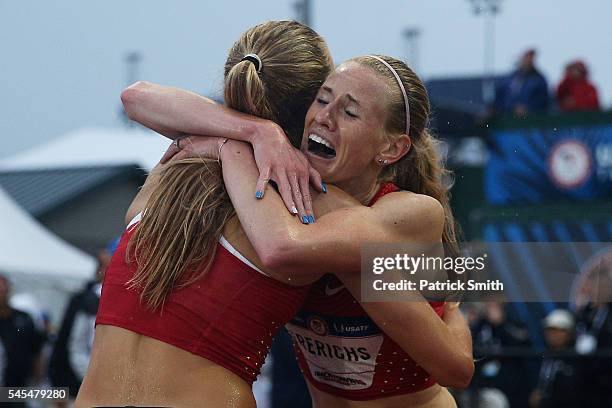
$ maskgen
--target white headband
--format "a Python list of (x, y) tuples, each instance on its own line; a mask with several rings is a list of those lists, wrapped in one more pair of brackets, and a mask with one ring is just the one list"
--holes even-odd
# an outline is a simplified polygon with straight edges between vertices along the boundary
[(410, 114), (408, 97), (404, 86), (399, 75), (393, 67), (383, 59), (377, 56), (373, 55), (369, 55), (368, 57), (374, 58), (386, 66), (391, 72), (394, 76), (400, 88), (402, 93), (405, 106), (406, 116), (406, 135), (410, 135), (409, 131), (410, 129)]

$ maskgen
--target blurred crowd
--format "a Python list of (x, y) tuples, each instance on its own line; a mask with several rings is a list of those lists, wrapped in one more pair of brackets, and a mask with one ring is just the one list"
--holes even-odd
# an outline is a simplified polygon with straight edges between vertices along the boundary
[(564, 76), (553, 92), (549, 91), (549, 84), (545, 77), (537, 67), (536, 63), (537, 51), (531, 48), (523, 53), (515, 70), (498, 81), (495, 87), (495, 98), (490, 109), (490, 114), (512, 114), (520, 117), (530, 113), (539, 113), (557, 109), (562, 112), (581, 111), (600, 111), (600, 104), (597, 90), (589, 78), (589, 73), (586, 63), (581, 60), (575, 60), (568, 63), (565, 68)]
[(541, 326), (545, 344), (544, 349), (533, 343), (534, 333), (530, 333), (522, 322), (512, 317), (513, 304), (494, 297), (485, 302), (467, 304), (465, 309), (472, 331), (477, 370), (469, 391), (460, 396), (466, 407), (501, 408), (505, 407), (558, 408), (599, 407), (609, 406), (608, 389), (612, 382), (612, 250), (607, 250), (595, 256), (584, 265), (577, 280), (570, 310), (562, 308), (551, 310), (542, 321)]
[[(98, 266), (92, 279), (78, 292), (71, 296), (65, 310), (60, 326), (53, 328), (48, 319), (12, 307), (9, 302), (11, 288), (10, 281), (4, 276), (0, 275), (0, 386), (20, 387), (37, 386), (68, 387), (71, 399), (75, 398), (88, 367), (93, 341), (96, 315), (100, 297), (102, 280), (117, 243), (114, 241), (97, 254)], [(29, 406), (24, 403), (11, 403), (10, 407)], [(58, 408), (66, 405), (58, 402)]]
[(468, 311), (473, 333), (474, 353), (477, 360), (477, 370), (470, 389), (459, 396), (462, 406), (473, 407), (501, 408), (505, 407), (558, 408), (599, 407), (607, 406), (608, 397), (607, 392), (612, 380), (612, 317), (609, 312), (611, 303), (596, 304), (592, 303), (574, 312), (564, 309), (556, 309), (550, 312), (542, 322), (542, 329), (545, 340), (545, 350), (540, 350), (532, 343), (529, 332), (521, 322), (509, 317), (508, 309), (513, 305), (497, 300), (492, 300), (479, 304), (472, 304)]

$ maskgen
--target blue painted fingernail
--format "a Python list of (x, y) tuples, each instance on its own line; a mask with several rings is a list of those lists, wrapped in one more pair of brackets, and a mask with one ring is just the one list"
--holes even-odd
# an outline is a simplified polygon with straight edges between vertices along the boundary
[(310, 215), (309, 217), (310, 219), (310, 223), (314, 223), (315, 222), (315, 218), (314, 215)]
[(260, 199), (262, 198), (264, 194), (263, 195), (263, 191), (257, 191), (255, 195), (256, 199)]
[(323, 193), (327, 193), (327, 187), (325, 182), (322, 182), (321, 185)]
[(309, 218), (306, 216), (302, 216), (301, 219), (304, 224), (309, 224)]

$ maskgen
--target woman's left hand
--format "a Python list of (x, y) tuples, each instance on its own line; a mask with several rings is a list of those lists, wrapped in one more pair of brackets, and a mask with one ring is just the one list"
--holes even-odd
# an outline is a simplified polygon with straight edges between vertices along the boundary
[[(311, 167), (303, 153), (293, 147), (287, 140), (282, 132), (279, 137), (273, 137), (269, 133), (267, 138), (262, 137), (256, 138), (259, 142), (253, 144), (254, 156), (260, 173), (256, 188), (255, 197), (259, 199), (263, 197), (266, 186), (270, 180), (275, 182), (287, 209), (293, 214), (299, 214), (301, 220), (305, 223), (314, 222), (312, 200), (310, 193), (309, 182), (317, 187), (317, 191), (322, 191), (323, 184), (319, 173)], [(189, 157), (198, 157), (215, 160), (219, 160), (219, 153), (226, 138), (195, 136), (180, 136), (170, 145), (160, 161), (162, 164), (172, 160), (177, 160)]]
[(281, 127), (277, 123), (266, 121), (256, 128), (257, 134), (250, 139), (253, 147), (254, 158), (259, 171), (259, 176), (256, 188), (256, 198), (263, 198), (267, 183), (272, 180), (277, 185), (279, 193), (287, 209), (293, 214), (299, 214), (301, 221), (307, 223), (314, 222), (310, 184), (319, 192), (323, 191), (323, 186), (321, 178), (318, 172), (312, 168), (302, 152), (292, 146)]

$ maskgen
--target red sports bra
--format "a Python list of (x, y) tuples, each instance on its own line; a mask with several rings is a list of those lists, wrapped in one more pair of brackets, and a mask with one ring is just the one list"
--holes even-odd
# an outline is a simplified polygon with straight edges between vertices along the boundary
[[(334, 275), (326, 275), (313, 285), (302, 309), (298, 314), (287, 326), (292, 336), (300, 368), (305, 376), (314, 387), (327, 393), (350, 400), (368, 400), (420, 391), (432, 386), (437, 382), (422, 368), (415, 363), (395, 342), (379, 329), (349, 292)], [(385, 184), (373, 199), (370, 205), (384, 195), (399, 190), (394, 184)], [(438, 315), (443, 316), (444, 302), (430, 303)]]
[(126, 284), (136, 272), (136, 263), (125, 263), (126, 248), (137, 224), (124, 233), (105, 275), (96, 323), (117, 326), (167, 343), (214, 362), (238, 375), (250, 384), (254, 382), (264, 361), (272, 340), (278, 329), (293, 317), (302, 304), (310, 286), (295, 287), (284, 284), (266, 275), (251, 264), (226, 241), (222, 239), (218, 246), (213, 267), (198, 280), (189, 286), (174, 291), (168, 296), (162, 311), (152, 311), (140, 304), (138, 291), (127, 289)]

